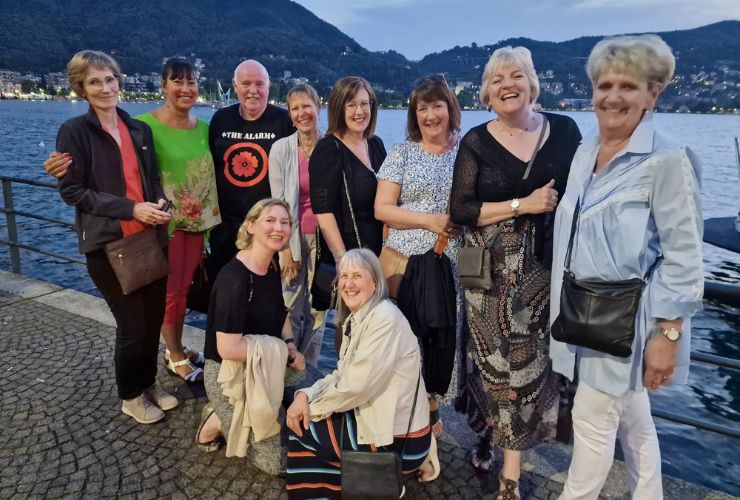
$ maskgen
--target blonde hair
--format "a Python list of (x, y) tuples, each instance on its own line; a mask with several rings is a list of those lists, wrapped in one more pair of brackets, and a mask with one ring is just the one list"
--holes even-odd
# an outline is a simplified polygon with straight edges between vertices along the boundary
[(626, 73), (646, 83), (651, 90), (655, 84), (667, 86), (673, 76), (675, 69), (675, 59), (671, 49), (662, 38), (653, 34), (634, 36), (621, 36), (603, 39), (595, 45), (590, 54), (586, 66), (587, 75), (593, 83), (597, 82), (603, 73), (611, 71)]
[[(266, 198), (255, 203), (248, 212), (238, 231), (235, 246), (240, 250), (245, 250), (251, 247), (253, 240), (253, 235), (248, 232), (248, 224), (256, 222), (266, 210), (274, 206), (279, 206), (285, 209), (288, 214), (290, 214), (290, 210), (289, 206), (285, 201), (274, 198)], [(293, 222), (291, 219), (290, 224), (292, 229)]]
[(348, 265), (368, 271), (376, 286), (374, 292), (365, 304), (369, 304), (369, 309), (373, 308), (384, 299), (388, 298), (388, 289), (386, 280), (383, 273), (382, 268), (377, 256), (371, 250), (364, 248), (357, 248), (347, 251), (340, 261), (340, 272)]
[(480, 94), (480, 99), (483, 104), (489, 106), (489, 93), (488, 86), (496, 71), (502, 66), (506, 64), (511, 64), (519, 68), (525, 75), (529, 81), (531, 93), (530, 98), (530, 103), (534, 103), (539, 95), (540, 91), (540, 87), (538, 77), (534, 68), (531, 53), (528, 49), (522, 46), (513, 47), (507, 46), (498, 49), (494, 51), (485, 67), (482, 79)]
[(89, 50), (81, 50), (74, 55), (67, 65), (67, 75), (69, 83), (72, 89), (78, 96), (86, 98), (84, 88), (84, 81), (90, 67), (103, 68), (110, 69), (113, 74), (118, 80), (119, 84), (119, 88), (123, 89), (123, 77), (118, 63), (109, 55), (99, 51)]
[(317, 110), (321, 110), (321, 104), (320, 99), (317, 92), (314, 87), (309, 84), (304, 83), (300, 83), (293, 86), (288, 92), (286, 98), (286, 103), (288, 104), (288, 108), (290, 108), (290, 101), (293, 96), (297, 94), (303, 94), (307, 95), (310, 99), (316, 106)]

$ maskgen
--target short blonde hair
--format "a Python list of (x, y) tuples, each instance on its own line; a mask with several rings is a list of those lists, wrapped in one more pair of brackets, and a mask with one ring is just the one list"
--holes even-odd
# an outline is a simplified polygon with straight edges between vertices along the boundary
[(67, 75), (70, 86), (76, 95), (85, 98), (84, 83), (85, 78), (90, 67), (103, 68), (110, 69), (113, 74), (118, 80), (119, 84), (119, 88), (123, 89), (123, 77), (118, 63), (109, 55), (99, 51), (89, 50), (83, 50), (76, 53), (67, 64)]
[(340, 261), (340, 272), (348, 265), (368, 271), (376, 286), (375, 290), (365, 305), (369, 304), (369, 309), (373, 308), (383, 300), (388, 298), (388, 287), (378, 258), (371, 250), (364, 248), (358, 248), (347, 251)]
[(606, 38), (597, 43), (591, 51), (586, 66), (587, 75), (593, 83), (597, 82), (602, 74), (611, 71), (626, 73), (646, 83), (651, 90), (655, 84), (667, 86), (673, 76), (675, 69), (675, 59), (671, 49), (661, 37), (652, 34), (634, 36), (630, 35)]
[(533, 63), (531, 53), (526, 47), (520, 46), (515, 47), (507, 46), (498, 49), (494, 51), (485, 67), (482, 79), (480, 94), (480, 99), (483, 104), (489, 106), (489, 95), (488, 86), (496, 71), (502, 66), (506, 64), (511, 64), (521, 69), (529, 81), (531, 90), (530, 103), (534, 103), (539, 95), (540, 91), (539, 81)]
[(286, 103), (290, 109), (290, 101), (292, 97), (296, 94), (303, 94), (307, 95), (316, 106), (317, 110), (321, 110), (321, 104), (319, 96), (317, 92), (314, 87), (309, 84), (305, 83), (301, 83), (293, 86), (288, 92), (286, 98)]
[(371, 108), (370, 112), (371, 116), (368, 125), (363, 134), (364, 139), (374, 135), (377, 119), (377, 105), (375, 92), (370, 84), (366, 79), (356, 76), (349, 76), (341, 78), (335, 83), (330, 96), (327, 109), (328, 111), (328, 128), (325, 135), (343, 136), (348, 129), (345, 117), (345, 107), (358, 93), (361, 89), (365, 89), (368, 94)]
[[(256, 222), (266, 210), (274, 206), (279, 206), (285, 209), (288, 214), (290, 214), (290, 210), (289, 206), (285, 201), (273, 198), (267, 198), (256, 202), (248, 212), (238, 231), (235, 246), (240, 250), (244, 250), (251, 247), (253, 240), (253, 235), (248, 232), (248, 224)], [(290, 223), (292, 228), (293, 222), (291, 218)]]

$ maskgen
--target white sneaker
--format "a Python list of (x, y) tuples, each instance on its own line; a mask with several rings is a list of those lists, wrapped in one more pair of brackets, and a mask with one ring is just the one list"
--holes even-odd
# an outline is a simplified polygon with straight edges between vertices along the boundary
[(162, 410), (167, 411), (177, 407), (179, 403), (176, 398), (163, 390), (155, 383), (144, 391), (143, 395), (152, 403), (159, 407)]
[(133, 418), (138, 422), (144, 424), (152, 424), (162, 420), (165, 416), (163, 411), (151, 402), (143, 394), (135, 398), (123, 401), (122, 408), (123, 413)]

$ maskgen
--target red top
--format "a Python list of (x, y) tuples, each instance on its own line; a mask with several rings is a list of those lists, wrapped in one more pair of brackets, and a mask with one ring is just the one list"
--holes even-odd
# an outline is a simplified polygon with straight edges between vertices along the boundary
[[(126, 190), (125, 197), (137, 203), (142, 203), (145, 201), (143, 193), (143, 187), (139, 167), (138, 159), (128, 128), (123, 121), (119, 118), (117, 126), (120, 138), (119, 150), (121, 155), (124, 180)], [(130, 236), (142, 231), (148, 227), (148, 226), (134, 219), (129, 220), (120, 220), (121, 225), (124, 237)], [(104, 126), (103, 129), (108, 131)]]

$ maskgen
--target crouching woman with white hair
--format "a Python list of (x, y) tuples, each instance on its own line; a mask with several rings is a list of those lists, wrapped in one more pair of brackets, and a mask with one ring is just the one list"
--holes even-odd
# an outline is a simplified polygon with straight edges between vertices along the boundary
[(340, 498), (342, 494), (341, 467), (343, 451), (390, 451), (402, 454), (402, 467), (404, 474), (419, 470), (419, 479), (425, 481), (433, 479), (439, 471), (435, 446), (429, 424), (429, 410), (424, 381), (420, 376), (421, 358), (418, 342), (403, 314), (387, 297), (387, 286), (377, 257), (368, 249), (354, 249), (347, 252), (340, 262), (339, 291), (351, 314), (344, 323), (344, 334), (347, 338), (341, 344), (337, 369), (308, 388), (299, 390), (287, 412), (287, 424), (290, 430), (287, 463), (287, 486), (289, 498)]

